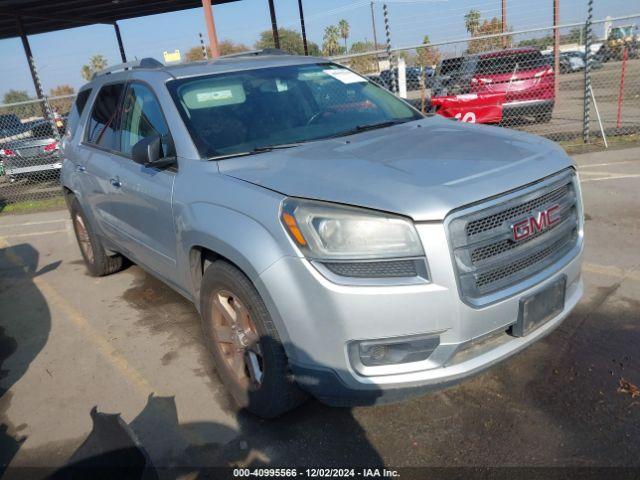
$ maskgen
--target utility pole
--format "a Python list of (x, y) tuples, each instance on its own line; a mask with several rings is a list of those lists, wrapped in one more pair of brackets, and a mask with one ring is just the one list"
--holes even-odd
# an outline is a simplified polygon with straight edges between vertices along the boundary
[(506, 49), (508, 45), (507, 44), (507, 38), (505, 34), (506, 34), (507, 28), (506, 7), (506, 0), (502, 0), (502, 34), (503, 32), (502, 41), (502, 45), (503, 49)]
[(554, 89), (556, 97), (558, 94), (560, 75), (560, 32), (558, 27), (559, 25), (559, 0), (553, 0), (553, 11), (554, 41)]
[(211, 0), (202, 0), (203, 7), (206, 25), (209, 39), (211, 54), (212, 58), (215, 58), (219, 56), (218, 41), (213, 17), (213, 13), (211, 4)]
[(303, 9), (302, 0), (298, 0), (299, 12), (301, 26), (301, 30), (303, 42), (304, 53), (307, 57), (308, 55), (308, 47), (305, 26)]
[[(374, 0), (371, 0), (370, 4), (371, 12), (371, 16), (373, 35), (374, 47), (374, 51), (378, 49), (378, 46), (376, 28), (375, 16), (374, 7)], [(378, 71), (380, 70), (379, 63), (379, 58), (377, 54), (376, 55), (376, 67)]]
[(275, 11), (274, 2), (273, 0), (268, 1), (269, 6), (271, 22), (272, 26), (272, 32), (274, 43), (275, 49), (280, 49), (280, 44), (278, 28), (277, 24), (277, 20)]

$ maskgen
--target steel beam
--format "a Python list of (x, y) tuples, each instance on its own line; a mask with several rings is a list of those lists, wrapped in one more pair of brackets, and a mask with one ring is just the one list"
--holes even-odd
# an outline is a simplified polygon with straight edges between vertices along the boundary
[(29, 68), (31, 74), (37, 97), (41, 100), (44, 96), (44, 93), (36, 72), (34, 66), (34, 61), (32, 51), (24, 27), (21, 17), (16, 17), (16, 24), (18, 33), (21, 39), (26, 58), (28, 62)]
[(117, 40), (122, 63), (126, 63), (127, 61), (123, 43), (119, 27), (116, 21), (114, 24), (113, 24)]

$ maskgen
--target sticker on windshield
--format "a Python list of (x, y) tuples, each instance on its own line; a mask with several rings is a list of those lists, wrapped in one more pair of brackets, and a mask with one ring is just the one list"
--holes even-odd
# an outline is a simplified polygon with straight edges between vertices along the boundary
[(217, 107), (243, 103), (246, 98), (242, 84), (231, 81), (222, 82), (215, 80), (206, 79), (195, 83), (185, 85), (179, 89), (179, 93), (186, 107), (190, 110)]
[(230, 89), (218, 90), (203, 92), (199, 92), (195, 95), (198, 102), (206, 102), (220, 100), (225, 100), (229, 99), (233, 97), (233, 93)]
[(358, 83), (367, 82), (366, 79), (349, 70), (345, 69), (327, 69), (322, 72), (331, 76), (336, 79), (345, 84)]

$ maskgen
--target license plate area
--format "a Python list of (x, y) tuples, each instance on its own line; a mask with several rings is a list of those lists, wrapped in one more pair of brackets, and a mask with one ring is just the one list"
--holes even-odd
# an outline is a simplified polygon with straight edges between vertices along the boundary
[(564, 310), (566, 287), (566, 276), (563, 275), (552, 283), (544, 288), (529, 296), (525, 297), (520, 300), (518, 317), (517, 321), (512, 327), (511, 332), (513, 336), (520, 337), (525, 336)]

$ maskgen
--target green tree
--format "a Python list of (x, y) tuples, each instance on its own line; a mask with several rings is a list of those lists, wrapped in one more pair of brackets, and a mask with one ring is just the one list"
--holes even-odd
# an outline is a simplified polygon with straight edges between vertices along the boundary
[[(221, 55), (227, 55), (244, 52), (250, 50), (247, 46), (241, 43), (237, 43), (230, 40), (224, 40), (218, 43), (218, 48)], [(193, 46), (185, 54), (185, 61), (188, 62), (200, 61), (205, 59), (201, 46)], [(206, 46), (207, 57), (212, 59), (210, 47)]]
[(56, 112), (62, 114), (67, 114), (71, 109), (74, 99), (75, 89), (69, 85), (65, 84), (52, 88), (50, 91), (50, 97), (65, 97), (63, 98), (56, 98), (50, 99), (50, 107)]
[(350, 26), (348, 22), (344, 19), (341, 19), (338, 23), (338, 28), (340, 32), (340, 36), (343, 38), (345, 51), (347, 51), (347, 42), (350, 32)]
[(480, 25), (480, 21), (481, 15), (479, 11), (472, 8), (464, 17), (465, 21), (465, 27), (468, 32), (474, 37), (477, 30)]
[(94, 74), (106, 68), (108, 64), (107, 60), (104, 56), (100, 54), (96, 54), (91, 57), (88, 64), (83, 65), (81, 69), (81, 75), (86, 81), (90, 81), (93, 77)]
[[(416, 64), (423, 67), (431, 66), (437, 64), (440, 60), (442, 55), (441, 54), (437, 47), (424, 47), (416, 49), (417, 56), (416, 60)], [(430, 44), (430, 39), (428, 35), (425, 35), (423, 39), (423, 44)]]
[(339, 43), (340, 33), (340, 29), (336, 26), (332, 25), (326, 27), (323, 38), (323, 42), (322, 53), (326, 56), (330, 56), (337, 55), (341, 53), (341, 48)]
[[(494, 50), (503, 48), (503, 37), (495, 37), (491, 38), (472, 40), (469, 42), (468, 53), (475, 53)], [(489, 35), (498, 34), (502, 32), (502, 21), (496, 17), (491, 18), (493, 19), (487, 20), (485, 19), (477, 28), (473, 37), (479, 37)], [(512, 36), (506, 36), (506, 47), (509, 48), (512, 44)]]
[(4, 95), (3, 99), (3, 103), (7, 104), (10, 103), (14, 103), (28, 101), (31, 99), (26, 91), (22, 90), (12, 90), (7, 91)]
[[(32, 104), (18, 105), (7, 107), (0, 107), (0, 114), (14, 114), (21, 118), (27, 118), (41, 114), (41, 110), (39, 104), (35, 103)], [(10, 104), (22, 102), (27, 102), (31, 99), (27, 92), (23, 90), (12, 90), (7, 91), (4, 95), (3, 100), (3, 104)]]
[[(365, 74), (372, 72), (377, 71), (376, 60), (375, 55), (364, 55), (349, 59), (349, 66), (354, 70), (360, 73)], [(375, 50), (373, 42), (356, 41), (350, 46), (349, 52), (354, 54), (359, 53), (363, 53)]]
[[(284, 51), (291, 54), (304, 55), (304, 48), (301, 34), (296, 30), (284, 28), (279, 28), (278, 31), (280, 43), (280, 48)], [(255, 49), (275, 48), (272, 32), (271, 30), (266, 30), (261, 32), (258, 41), (254, 44)], [(309, 55), (316, 56), (320, 56), (321, 54), (320, 49), (316, 43), (312, 42), (308, 42)]]

